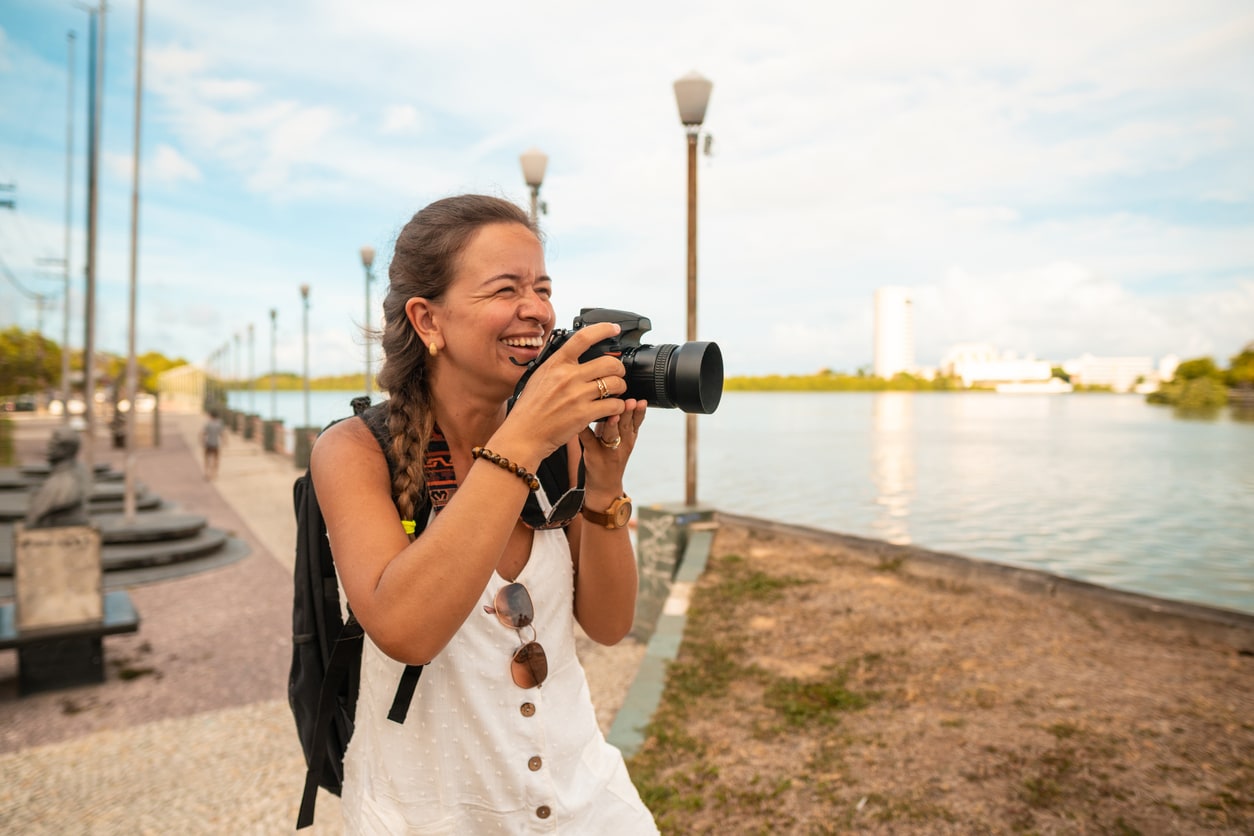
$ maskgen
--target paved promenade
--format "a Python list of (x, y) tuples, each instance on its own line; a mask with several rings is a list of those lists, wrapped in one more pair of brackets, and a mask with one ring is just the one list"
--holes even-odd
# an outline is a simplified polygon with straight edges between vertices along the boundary
[[(285, 694), (290, 652), (291, 569), (295, 538), (290, 488), (297, 474), (289, 457), (263, 452), (257, 444), (228, 434), (217, 481), (206, 481), (199, 460), (200, 415), (163, 413), (161, 446), (137, 450), (135, 464), (138, 479), (173, 506), (208, 517), (209, 524), (229, 531), (248, 547), (247, 557), (212, 570), (132, 588), (131, 594), (142, 620), (138, 634), (105, 638), (106, 683), (18, 698), (15, 652), (0, 655), (0, 834), (285, 833), (293, 830), (305, 770)], [(608, 730), (644, 654), (644, 646), (630, 640), (614, 648), (601, 648), (581, 639), (579, 646), (603, 730)], [(19, 462), (41, 461), (52, 420), (21, 415), (16, 422)], [(316, 834), (341, 833), (337, 798), (322, 792), (318, 802)], [(109, 449), (103, 433), (97, 442), (97, 459), (123, 468), (122, 454)]]

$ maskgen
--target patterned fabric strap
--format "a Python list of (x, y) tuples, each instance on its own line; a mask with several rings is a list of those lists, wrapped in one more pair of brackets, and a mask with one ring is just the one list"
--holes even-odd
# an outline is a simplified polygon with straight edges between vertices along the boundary
[[(457, 490), (457, 481), (447, 441), (437, 425), (433, 429), (424, 464), (424, 471), (429, 500), (434, 511), (438, 513), (450, 500)], [(520, 516), (521, 521), (530, 528), (537, 530), (565, 527), (573, 520), (582, 506), (584, 492), (581, 486), (567, 491), (554, 505), (549, 513), (545, 515), (533, 491), (529, 492)], [(411, 534), (412, 521), (403, 521), (407, 532)]]
[(428, 446), (424, 466), (425, 479), (428, 495), (433, 508), (437, 513), (448, 503), (457, 489), (457, 482), (452, 460), (447, 442), (437, 424), (434, 428)]

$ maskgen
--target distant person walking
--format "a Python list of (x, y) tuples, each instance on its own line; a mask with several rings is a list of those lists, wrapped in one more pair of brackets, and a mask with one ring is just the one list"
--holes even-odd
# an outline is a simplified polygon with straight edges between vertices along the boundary
[(209, 413), (210, 417), (202, 430), (201, 436), (203, 444), (204, 456), (204, 467), (206, 479), (211, 480), (216, 477), (218, 470), (220, 449), (223, 439), (224, 425), (219, 416), (217, 409), (211, 409)]

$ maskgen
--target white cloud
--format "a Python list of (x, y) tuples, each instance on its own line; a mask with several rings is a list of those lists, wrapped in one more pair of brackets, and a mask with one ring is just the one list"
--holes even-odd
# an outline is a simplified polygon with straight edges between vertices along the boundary
[(169, 183), (183, 181), (198, 182), (203, 179), (199, 168), (171, 146), (164, 144), (159, 144), (155, 150), (150, 164), (154, 175), (157, 179)]
[(254, 98), (262, 91), (262, 86), (252, 81), (243, 79), (206, 79), (199, 82), (198, 87), (198, 92), (207, 99), (222, 101), (236, 101)]
[(381, 129), (382, 133), (389, 135), (413, 135), (421, 131), (421, 122), (418, 110), (411, 105), (393, 105), (385, 109)]

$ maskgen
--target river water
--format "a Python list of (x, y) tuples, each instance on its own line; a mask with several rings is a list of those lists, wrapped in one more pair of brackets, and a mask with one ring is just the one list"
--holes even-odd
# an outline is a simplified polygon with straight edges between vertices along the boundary
[[(1178, 417), (1171, 409), (1147, 405), (1141, 396), (1107, 394), (1001, 395), (990, 393), (727, 393), (715, 415), (698, 417), (698, 502), (723, 510), (1036, 569), (1126, 590), (1254, 612), (1254, 422), (1238, 420), (1226, 409), (1206, 419)], [(680, 502), (684, 497), (684, 414), (652, 408), (627, 475), (627, 488), (639, 504)], [(348, 413), (351, 392), (312, 392), (309, 420), (319, 426)], [(279, 392), (273, 402), (274, 413), (290, 428), (304, 423), (304, 398), (301, 392)], [(271, 392), (232, 393), (231, 406), (271, 417)]]

